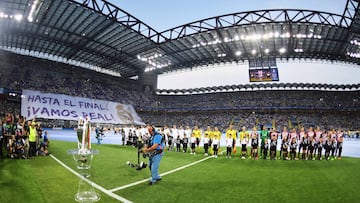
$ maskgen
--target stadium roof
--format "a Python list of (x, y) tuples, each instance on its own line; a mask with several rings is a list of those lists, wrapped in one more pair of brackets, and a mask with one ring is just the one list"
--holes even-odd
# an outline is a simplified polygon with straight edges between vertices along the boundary
[(126, 77), (135, 76), (143, 72), (152, 71), (158, 74), (179, 69), (219, 63), (246, 61), (261, 58), (310, 58), (349, 62), (360, 64), (360, 25), (359, 0), (348, 0), (342, 15), (319, 11), (287, 9), (263, 10), (235, 13), (201, 20), (183, 25), (161, 32), (154, 29), (145, 23), (114, 5), (104, 0), (2, 0), (0, 4), (0, 48), (22, 54), (39, 57), (71, 64), (110, 74)]

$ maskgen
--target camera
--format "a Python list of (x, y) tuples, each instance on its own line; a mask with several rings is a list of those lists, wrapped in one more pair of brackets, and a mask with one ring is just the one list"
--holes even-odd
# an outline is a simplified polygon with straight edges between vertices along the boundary
[(139, 140), (135, 142), (134, 146), (138, 148), (139, 149), (143, 148), (144, 146), (144, 142), (143, 142)]
[(134, 164), (129, 161), (126, 162), (127, 165), (133, 168), (136, 168), (136, 170), (142, 170), (142, 169), (147, 167), (147, 165), (146, 163), (142, 161), (140, 163), (140, 154), (142, 153), (143, 158), (146, 158), (148, 155), (148, 153), (144, 153), (143, 150), (143, 148), (144, 146), (149, 144), (149, 140), (145, 140), (143, 141), (139, 139), (140, 140), (137, 140), (133, 143), (134, 145), (137, 149), (137, 153), (138, 155), (137, 160), (137, 164)]

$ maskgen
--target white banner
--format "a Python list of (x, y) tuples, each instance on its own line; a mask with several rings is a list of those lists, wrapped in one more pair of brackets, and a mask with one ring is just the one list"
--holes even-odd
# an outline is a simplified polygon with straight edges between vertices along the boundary
[(77, 120), (81, 118), (89, 117), (91, 122), (96, 123), (130, 124), (142, 125), (144, 124), (136, 112), (132, 105), (128, 105), (114, 102), (78, 97), (76, 97), (60, 94), (43, 93), (39, 91), (27, 90), (23, 90), (21, 102), (21, 114), (28, 119), (31, 119), (35, 117), (40, 118), (71, 120)]

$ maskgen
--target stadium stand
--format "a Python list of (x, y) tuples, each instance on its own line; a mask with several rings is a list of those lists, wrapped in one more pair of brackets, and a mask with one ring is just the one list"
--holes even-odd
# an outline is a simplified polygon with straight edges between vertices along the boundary
[[(0, 77), (8, 80), (0, 80), (0, 86), (19, 92), (23, 89), (31, 89), (54, 93), (113, 101), (134, 105), (144, 122), (154, 122), (159, 125), (198, 125), (202, 127), (209, 125), (215, 125), (225, 129), (230, 122), (240, 125), (252, 126), (259, 124), (270, 125), (274, 122), (279, 126), (289, 126), (290, 122), (295, 128), (299, 125), (312, 126), (320, 125), (323, 129), (337, 128), (352, 130), (359, 129), (359, 117), (355, 116), (360, 110), (359, 91), (332, 91), (328, 89), (319, 90), (257, 90), (250, 88), (246, 91), (220, 92), (215, 91), (211, 93), (199, 93), (199, 90), (178, 90), (183, 92), (187, 91), (190, 93), (181, 95), (161, 94), (147, 94), (141, 92), (139, 81), (115, 77), (63, 64), (35, 58), (16, 55), (2, 51), (1, 53), (4, 59), (0, 63), (2, 70)], [(14, 99), (6, 94), (1, 101), (0, 110), (3, 114), (8, 112), (19, 114), (20, 104), (19, 100)], [(65, 125), (63, 121), (44, 121), (44, 125), (53, 126)], [(63, 127), (73, 127), (70, 123)], [(342, 88), (349, 90), (351, 86)], [(220, 91), (224, 87), (218, 87)]]

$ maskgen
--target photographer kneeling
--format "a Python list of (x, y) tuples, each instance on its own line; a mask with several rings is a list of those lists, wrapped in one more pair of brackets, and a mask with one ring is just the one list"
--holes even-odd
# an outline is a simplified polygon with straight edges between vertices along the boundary
[(156, 182), (161, 180), (161, 178), (158, 173), (158, 171), (159, 165), (163, 155), (163, 151), (164, 147), (162, 141), (162, 135), (155, 131), (154, 127), (148, 124), (147, 128), (149, 133), (151, 137), (150, 138), (149, 146), (145, 146), (143, 150), (144, 152), (148, 154), (149, 158), (149, 166), (151, 173), (151, 180), (149, 184), (152, 185)]

